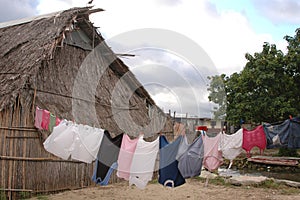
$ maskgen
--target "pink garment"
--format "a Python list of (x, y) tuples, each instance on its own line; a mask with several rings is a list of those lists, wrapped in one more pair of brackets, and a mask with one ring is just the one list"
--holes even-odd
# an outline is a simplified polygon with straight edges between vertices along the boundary
[(56, 121), (55, 126), (58, 126), (60, 124), (61, 120), (62, 119), (60, 119), (57, 117), (56, 116)]
[(260, 148), (260, 153), (262, 154), (263, 151), (266, 147), (267, 142), (266, 141), (266, 137), (262, 125), (258, 126), (254, 129), (250, 131), (244, 128), (243, 129), (243, 142), (242, 147), (247, 153), (247, 157), (250, 157), (250, 152), (252, 148), (256, 146), (256, 147)]
[(41, 127), (43, 114), (43, 109), (41, 109), (38, 107), (36, 107), (35, 118), (35, 124), (34, 124), (36, 128), (41, 129), (42, 129), (42, 125)]
[(219, 166), (223, 164), (222, 152), (218, 150), (220, 140), (221, 138), (221, 134), (218, 134), (218, 135), (214, 137), (210, 137), (206, 135), (204, 136), (203, 137), (204, 151), (204, 155), (203, 166), (210, 171), (213, 171), (219, 168)]
[(42, 121), (41, 125), (42, 129), (47, 130), (48, 130), (50, 121), (50, 112), (46, 110), (43, 110)]
[(130, 169), (133, 157), (137, 144), (139, 138), (138, 138), (131, 140), (129, 136), (127, 134), (123, 134), (123, 137), (119, 154), (118, 158), (118, 162), (117, 175), (119, 178), (124, 178), (125, 180), (129, 180), (130, 174)]

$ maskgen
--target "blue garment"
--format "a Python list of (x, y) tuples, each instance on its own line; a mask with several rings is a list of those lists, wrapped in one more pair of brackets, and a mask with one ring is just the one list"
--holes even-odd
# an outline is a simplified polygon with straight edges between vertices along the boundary
[(159, 170), (159, 177), (158, 182), (164, 186), (175, 187), (179, 186), (185, 183), (185, 179), (182, 176), (178, 168), (178, 162), (176, 159), (176, 157), (178, 150), (182, 137), (183, 136), (179, 136), (176, 140), (171, 143), (168, 142), (165, 136), (160, 136), (159, 141), (159, 146), (160, 150), (159, 155), (160, 155)]
[[(103, 186), (108, 185), (111, 175), (115, 169), (117, 169), (118, 164), (116, 163), (118, 162), (114, 162), (107, 172), (105, 178), (102, 180), (99, 176), (98, 179), (96, 174), (97, 174), (96, 172), (98, 171), (95, 170), (92, 177), (92, 181), (93, 181), (97, 184)], [(98, 159), (96, 162), (96, 170), (98, 167)]]
[(290, 120), (288, 119), (281, 123), (277, 124), (265, 124), (263, 125), (264, 131), (266, 135), (267, 143), (267, 149), (283, 147), (283, 148), (288, 146), (290, 131)]
[(202, 136), (199, 136), (199, 137), (195, 139), (193, 143), (188, 147), (187, 151), (182, 154), (177, 160), (178, 160), (178, 168), (180, 172), (184, 178), (188, 178), (200, 175), (203, 161), (204, 153), (203, 143)]
[(292, 118), (290, 121), (290, 126), (289, 128), (290, 132), (288, 144), (288, 148), (297, 149), (299, 149), (300, 147), (300, 117), (296, 118)]

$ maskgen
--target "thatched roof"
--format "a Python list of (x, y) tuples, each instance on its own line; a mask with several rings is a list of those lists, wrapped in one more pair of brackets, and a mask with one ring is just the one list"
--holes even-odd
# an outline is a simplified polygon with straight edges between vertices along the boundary
[[(108, 118), (112, 113), (109, 98), (105, 99), (103, 96), (111, 95), (112, 87), (117, 81), (115, 77), (121, 77), (126, 74), (126, 78), (127, 88), (133, 88), (135, 91), (130, 104), (137, 109), (136, 114), (141, 123), (145, 123), (149, 120), (145, 114), (149, 105), (155, 105), (155, 103), (147, 92), (141, 85), (125, 64), (119, 59), (105, 43), (104, 39), (101, 35), (89, 20), (89, 14), (96, 12), (102, 11), (102, 9), (92, 9), (89, 7), (75, 8), (64, 11), (38, 17), (6, 23), (0, 24), (0, 111), (13, 106), (19, 100), (24, 107), (30, 108), (37, 105), (52, 112), (62, 118), (72, 119), (72, 103), (69, 97), (72, 97), (72, 87), (79, 67), (84, 59), (91, 51), (95, 47), (102, 42), (105, 45), (99, 51), (103, 63), (110, 63), (109, 69), (106, 73), (106, 77), (100, 82), (97, 89), (96, 100), (100, 105), (96, 105), (97, 113), (101, 125), (116, 131), (120, 131), (116, 126), (114, 121)], [(73, 42), (70, 35), (79, 30), (87, 37), (87, 41), (79, 43)], [(87, 118), (78, 121), (88, 124)]]

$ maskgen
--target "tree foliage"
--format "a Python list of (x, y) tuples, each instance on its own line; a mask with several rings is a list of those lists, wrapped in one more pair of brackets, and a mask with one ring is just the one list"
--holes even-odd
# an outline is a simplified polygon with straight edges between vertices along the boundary
[[(285, 120), (291, 115), (295, 116), (300, 113), (300, 29), (297, 29), (295, 37), (287, 36), (284, 37), (288, 44), (288, 52), (285, 54), (280, 50), (274, 44), (264, 43), (262, 51), (252, 55), (248, 53), (245, 55), (247, 62), (244, 68), (241, 72), (232, 74), (229, 76), (223, 75), (210, 77), (211, 80), (209, 89), (209, 100), (218, 104), (220, 110), (215, 111), (223, 113), (226, 108), (226, 119), (234, 124), (238, 124), (241, 118), (245, 121), (253, 123), (270, 122), (275, 122)], [(218, 92), (225, 93), (226, 98), (220, 99)], [(223, 88), (216, 85), (222, 80)]]
[(217, 75), (208, 77), (208, 78), (210, 81), (210, 86), (208, 89), (209, 93), (210, 93), (208, 97), (210, 102), (211, 101), (218, 105), (216, 106), (214, 110), (214, 118), (217, 119), (225, 119), (226, 115), (226, 109), (227, 105), (225, 87), (224, 82), (225, 74), (220, 75), (222, 76)]

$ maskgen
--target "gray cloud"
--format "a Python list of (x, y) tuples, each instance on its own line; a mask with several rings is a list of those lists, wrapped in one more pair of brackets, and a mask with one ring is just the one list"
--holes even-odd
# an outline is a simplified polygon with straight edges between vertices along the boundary
[[(146, 49), (141, 49), (133, 53), (138, 55), (136, 58), (126, 59), (126, 62), (136, 76), (151, 95), (154, 96), (161, 94), (169, 94), (176, 99), (177, 103), (172, 103), (168, 102), (164, 99), (156, 99), (156, 103), (166, 111), (170, 110), (175, 111), (178, 113), (187, 113), (190, 115), (195, 115), (203, 117), (211, 117), (212, 105), (208, 102), (207, 95), (207, 87), (208, 81), (206, 77), (209, 75), (213, 75), (214, 73), (206, 67), (196, 67), (179, 57), (174, 56), (169, 52), (153, 49), (152, 50)], [(148, 60), (154, 63), (152, 64), (147, 64)]]
[(38, 1), (36, 0), (0, 0), (0, 22), (4, 22), (14, 20), (23, 18), (33, 16), (37, 14), (37, 12), (35, 8), (38, 3)]
[(271, 20), (274, 24), (278, 24), (291, 23), (297, 25), (299, 24), (300, 18), (300, 11), (299, 13), (300, 7), (300, 1), (298, 0), (252, 0), (256, 9), (258, 10), (260, 14), (266, 17)]

